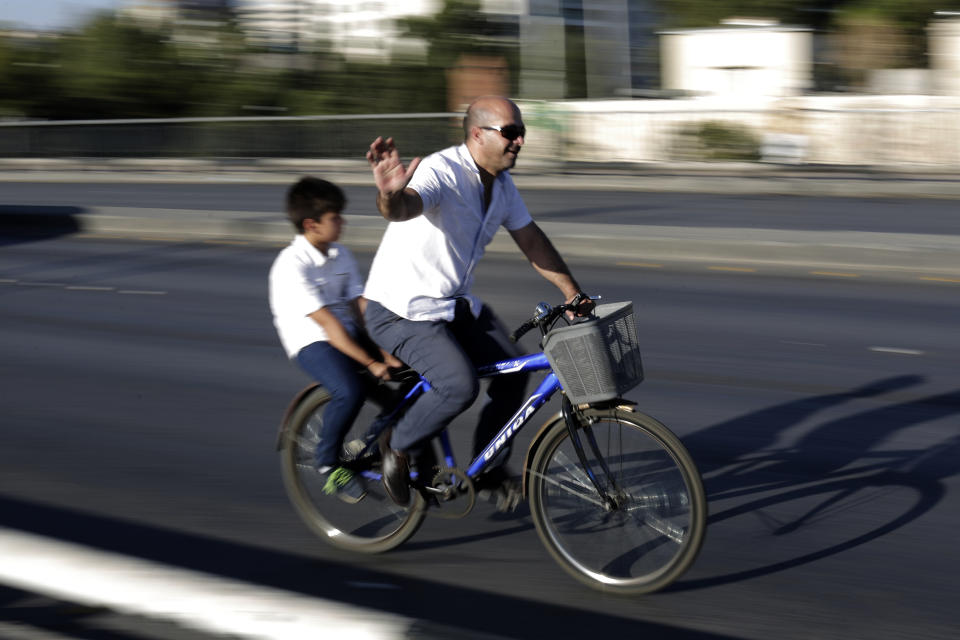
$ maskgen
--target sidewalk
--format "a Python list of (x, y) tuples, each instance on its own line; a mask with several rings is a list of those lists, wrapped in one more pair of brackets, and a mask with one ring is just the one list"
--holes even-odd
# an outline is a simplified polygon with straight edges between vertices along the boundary
[[(565, 256), (609, 262), (627, 262), (647, 266), (684, 264), (746, 270), (822, 270), (863, 273), (889, 278), (915, 278), (952, 280), (960, 278), (960, 236), (849, 231), (829, 232), (741, 228), (711, 228), (543, 222), (541, 226)], [(927, 197), (960, 198), (960, 177), (920, 172), (828, 171), (819, 168), (732, 164), (651, 166), (585, 165), (556, 167), (530, 161), (513, 172), (519, 188), (602, 189), (738, 194), (779, 194), (848, 197)], [(251, 182), (288, 184), (297, 177), (311, 172), (342, 184), (372, 185), (369, 169), (364, 160), (267, 160), (256, 162), (174, 160), (0, 161), (0, 191), (4, 182), (167, 182), (172, 183)], [(290, 226), (273, 212), (248, 212), (114, 207), (93, 207), (71, 214), (20, 216), (0, 213), (0, 233), (33, 225), (36, 232), (55, 225), (81, 232), (122, 235), (126, 237), (282, 243), (290, 240)], [(356, 248), (376, 247), (386, 223), (376, 215), (352, 215), (342, 241)], [(500, 232), (487, 251), (517, 253), (517, 249), (507, 234)]]

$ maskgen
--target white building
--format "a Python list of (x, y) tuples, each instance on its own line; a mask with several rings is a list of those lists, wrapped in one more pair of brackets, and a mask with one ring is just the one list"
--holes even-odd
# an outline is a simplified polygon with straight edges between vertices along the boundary
[(810, 28), (783, 26), (772, 22), (743, 20), (729, 20), (720, 28), (694, 29), (661, 32), (662, 85), (664, 89), (694, 95), (752, 97), (783, 97), (801, 94), (812, 87), (813, 37)]
[(406, 0), (399, 2), (388, 0), (235, 0), (235, 11), (240, 26), (251, 42), (274, 48), (306, 51), (323, 49), (342, 54), (348, 59), (386, 61), (404, 47), (397, 21), (401, 17), (434, 15), (442, 6), (442, 0)]
[(117, 10), (117, 15), (139, 22), (155, 25), (174, 22), (178, 15), (178, 3), (174, 0), (126, 0), (121, 2)]
[(933, 21), (928, 27), (929, 39), (929, 51), (934, 92), (941, 95), (960, 95), (960, 14), (946, 15)]

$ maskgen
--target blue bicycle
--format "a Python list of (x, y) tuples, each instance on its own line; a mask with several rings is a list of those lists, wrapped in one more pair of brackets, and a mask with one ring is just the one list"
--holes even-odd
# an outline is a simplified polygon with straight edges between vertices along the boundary
[(292, 502), (304, 522), (323, 539), (338, 548), (367, 553), (383, 552), (401, 544), (415, 533), (426, 516), (454, 518), (468, 515), (477, 500), (474, 482), (533, 417), (557, 392), (561, 392), (561, 411), (547, 420), (531, 442), (523, 462), (522, 485), (537, 532), (551, 555), (569, 574), (595, 589), (625, 593), (647, 593), (661, 589), (677, 579), (694, 561), (704, 537), (708, 509), (700, 475), (685, 447), (665, 425), (635, 409), (635, 403), (620, 397), (644, 378), (631, 302), (597, 305), (589, 321), (561, 326), (574, 305), (537, 305), (536, 314), (510, 336), (514, 339), (535, 328), (540, 329), (542, 352), (478, 368), (478, 376), (487, 377), (534, 371), (547, 372), (535, 390), (465, 471), (458, 468), (447, 431), (438, 435), (443, 460), (437, 471), (411, 478), (415, 489), (408, 507), (397, 506), (385, 493), (380, 479), (376, 434), (393, 424), (406, 407), (431, 386), (419, 376), (372, 394), (348, 435), (342, 462), (366, 478), (367, 494), (359, 503), (349, 504), (324, 493), (313, 461), (328, 394), (320, 385), (309, 386), (293, 400), (282, 423), (279, 441), (285, 486)]

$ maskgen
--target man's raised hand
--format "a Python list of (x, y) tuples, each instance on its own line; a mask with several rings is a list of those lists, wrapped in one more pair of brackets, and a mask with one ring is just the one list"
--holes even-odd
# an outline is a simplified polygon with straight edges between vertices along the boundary
[(400, 160), (399, 153), (392, 138), (385, 139), (378, 137), (370, 146), (366, 157), (371, 166), (377, 188), (382, 196), (389, 198), (403, 191), (411, 179), (421, 159), (417, 157), (410, 161), (409, 166), (405, 168)]

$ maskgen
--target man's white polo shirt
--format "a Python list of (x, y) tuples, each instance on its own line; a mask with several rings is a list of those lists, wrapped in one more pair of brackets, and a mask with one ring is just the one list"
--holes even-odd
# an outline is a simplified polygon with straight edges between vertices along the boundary
[(508, 172), (502, 172), (495, 179), (491, 201), (485, 213), (483, 209), (483, 191), (479, 171), (466, 146), (461, 144), (430, 155), (423, 159), (408, 186), (419, 194), (424, 204), (423, 214), (410, 220), (389, 223), (373, 262), (364, 294), (399, 316), (413, 320), (452, 320), (457, 297), (467, 298), (475, 315), (479, 314), (480, 301), (469, 293), (476, 265), (500, 226), (513, 231), (528, 225), (532, 219)]
[(356, 262), (347, 248), (336, 243), (331, 243), (326, 257), (302, 235), (298, 234), (288, 247), (283, 249), (274, 261), (269, 274), (269, 300), (275, 326), (282, 344), (289, 357), (294, 359), (302, 348), (315, 342), (328, 340), (326, 331), (307, 315), (325, 307), (333, 313), (351, 335), (357, 335), (357, 325), (350, 308), (350, 301), (362, 295), (362, 284)]

